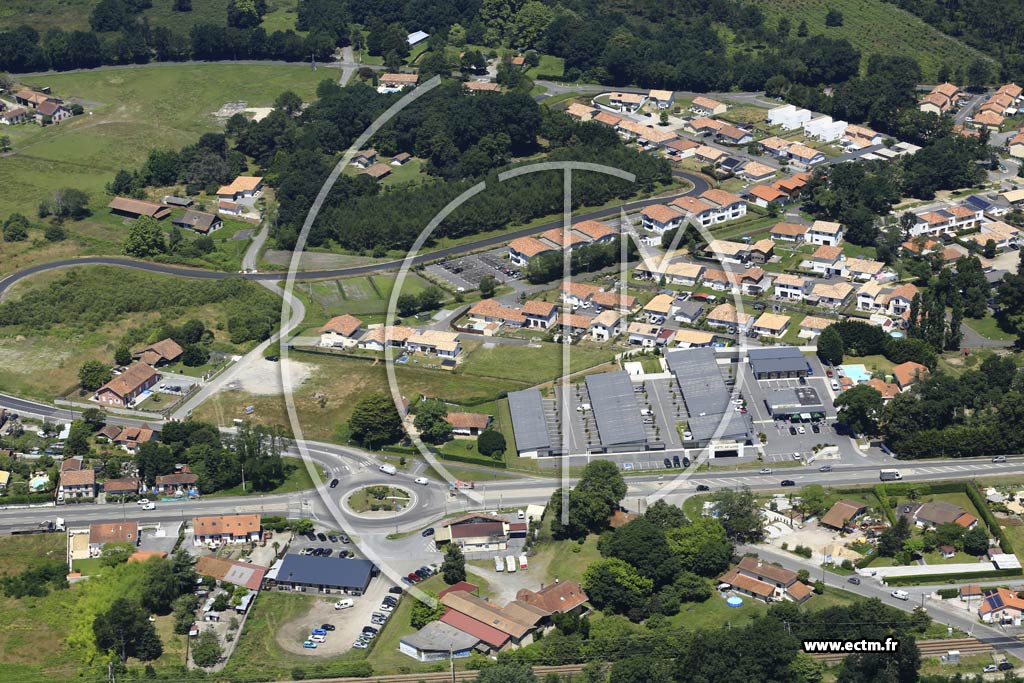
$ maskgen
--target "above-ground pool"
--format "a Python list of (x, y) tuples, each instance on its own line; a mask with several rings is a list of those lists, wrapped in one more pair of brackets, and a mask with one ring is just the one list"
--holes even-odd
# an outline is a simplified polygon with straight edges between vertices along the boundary
[(742, 606), (743, 602), (742, 598), (735, 596), (730, 596), (726, 601), (729, 607), (736, 608)]
[(851, 379), (855, 384), (864, 383), (871, 379), (871, 374), (863, 364), (854, 364), (852, 365), (844, 365), (840, 366), (843, 371), (845, 376)]

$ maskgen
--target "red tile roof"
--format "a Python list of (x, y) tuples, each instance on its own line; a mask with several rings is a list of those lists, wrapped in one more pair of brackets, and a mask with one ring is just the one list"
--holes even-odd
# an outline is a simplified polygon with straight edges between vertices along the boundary
[(501, 648), (508, 642), (510, 636), (495, 628), (452, 609), (448, 609), (439, 621), (454, 627), (480, 640), (494, 648)]

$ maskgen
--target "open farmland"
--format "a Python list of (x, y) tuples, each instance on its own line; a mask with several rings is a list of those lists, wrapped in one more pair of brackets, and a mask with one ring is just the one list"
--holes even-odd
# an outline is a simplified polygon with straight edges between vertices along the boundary
[[(862, 69), (872, 54), (903, 55), (915, 58), (921, 66), (925, 82), (934, 82), (940, 66), (944, 64), (953, 70), (985, 55), (930, 26), (916, 16), (882, 0), (748, 0), (766, 14), (768, 26), (774, 26), (780, 18), (786, 17), (791, 21), (794, 35), (801, 21), (805, 21), (811, 35), (822, 34), (836, 38), (845, 38), (862, 53)], [(824, 27), (825, 15), (831, 8), (843, 13), (844, 22), (842, 27)]]

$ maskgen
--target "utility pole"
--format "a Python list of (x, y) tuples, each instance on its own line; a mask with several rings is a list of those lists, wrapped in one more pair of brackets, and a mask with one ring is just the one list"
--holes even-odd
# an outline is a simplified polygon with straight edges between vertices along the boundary
[(241, 484), (243, 493), (245, 492), (245, 488), (244, 469), (244, 464), (242, 464), (241, 467), (241, 480), (242, 478)]
[(456, 683), (456, 678), (454, 666), (454, 661), (453, 650), (450, 646), (449, 652), (450, 670), (452, 683)]

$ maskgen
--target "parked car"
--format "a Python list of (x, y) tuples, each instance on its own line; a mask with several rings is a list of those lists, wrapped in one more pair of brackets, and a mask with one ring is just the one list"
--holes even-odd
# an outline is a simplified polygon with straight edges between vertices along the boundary
[(688, 431), (684, 431), (683, 433), (683, 437), (684, 441), (691, 441), (693, 438), (692, 432)]
[(323, 549), (322, 556), (324, 557), (328, 557), (332, 555), (334, 549), (328, 548), (325, 549)]
[(672, 465), (672, 461), (668, 458), (664, 458), (663, 461), (665, 468), (670, 469), (671, 469)]
[(419, 583), (424, 579), (414, 572), (410, 572), (407, 576), (407, 578), (414, 583)]
[(352, 646), (354, 648), (361, 649), (365, 649), (368, 647), (368, 643), (361, 639), (355, 641)]
[(791, 426), (790, 425), (789, 430), (790, 435), (794, 435), (794, 437), (797, 433), (797, 431), (795, 427)]
[(342, 543), (346, 544), (350, 544), (351, 540), (347, 535), (343, 533), (340, 537)]
[(793, 459), (796, 460), (801, 460), (802, 458), (801, 454), (798, 452), (794, 452), (793, 455)]
[(797, 429), (798, 433), (802, 435), (806, 433), (806, 430), (804, 426), (800, 425)]
[(321, 629), (328, 632), (336, 630), (335, 626), (332, 624), (326, 623), (321, 625)]
[(984, 666), (983, 673), (991, 673), (995, 672), (999, 669), (996, 664), (989, 664)]
[(860, 585), (861, 581), (860, 577), (854, 576), (850, 576), (847, 580), (848, 583), (855, 585)]
[(678, 469), (681, 465), (680, 462), (680, 459), (678, 455), (676, 455), (672, 457), (673, 466)]
[(813, 433), (820, 433), (821, 430), (819, 426), (815, 424), (811, 428)]
[(384, 612), (390, 612), (394, 610), (394, 606), (390, 604), (384, 603), (383, 602), (379, 605), (379, 609)]
[(338, 541), (338, 539), (336, 535), (330, 534), (332, 535), (328, 535), (330, 542), (334, 543)]
[(305, 640), (303, 643), (303, 648), (309, 649), (313, 649), (317, 648), (317, 643), (312, 641), (313, 640)]
[(344, 599), (337, 601), (334, 605), (334, 609), (338, 610), (350, 608), (354, 606), (354, 600), (350, 599)]
[(389, 590), (388, 592), (392, 594), (400, 594), (404, 592), (402, 588), (399, 586), (392, 586)]
[(419, 570), (420, 571), (424, 572), (427, 576), (427, 577), (432, 576), (435, 572), (433, 569), (427, 566), (421, 566)]
[(433, 536), (435, 532), (434, 528), (426, 528), (421, 532), (421, 536), (424, 537), (428, 537)]
[(1002, 661), (997, 665), (997, 669), (1000, 671), (1012, 670), (1014, 667), (1012, 663), (1008, 661)]
[(322, 532), (320, 532), (316, 534), (317, 539), (321, 542), (326, 542), (327, 539), (325, 534)]
[(401, 576), (401, 581), (406, 584), (411, 586), (414, 582), (410, 580), (407, 576), (403, 576), (402, 578)]

